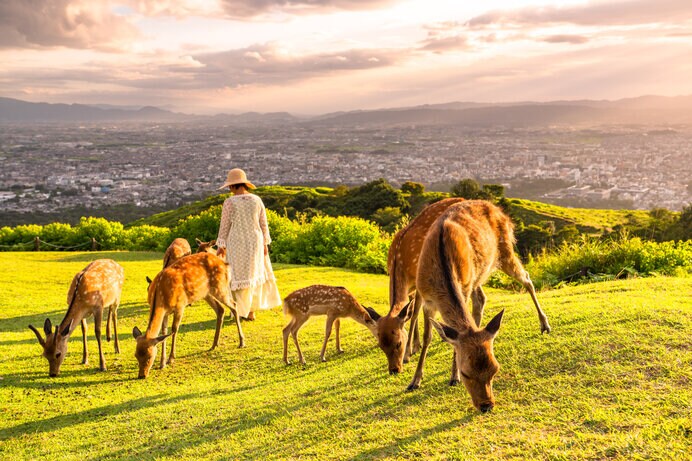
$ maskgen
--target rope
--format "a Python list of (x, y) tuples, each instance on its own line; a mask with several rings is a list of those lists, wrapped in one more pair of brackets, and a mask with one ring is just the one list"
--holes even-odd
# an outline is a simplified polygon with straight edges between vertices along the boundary
[[(33, 247), (36, 245), (36, 241), (38, 241), (39, 245), (43, 244), (53, 248), (57, 250), (72, 250), (80, 248), (86, 247), (92, 244), (92, 240), (79, 244), (71, 246), (64, 246), (58, 245), (38, 239), (29, 242), (13, 244), (12, 245), (0, 244), (0, 248), (9, 248), (11, 249), (25, 247)], [(95, 240), (93, 241), (101, 247), (101, 243)]]

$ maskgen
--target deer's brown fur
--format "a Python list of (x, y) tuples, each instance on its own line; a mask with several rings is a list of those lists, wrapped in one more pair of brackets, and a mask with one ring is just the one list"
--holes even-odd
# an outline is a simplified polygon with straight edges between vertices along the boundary
[(103, 312), (108, 307), (106, 335), (109, 342), (111, 338), (110, 327), (112, 317), (114, 332), (114, 345), (116, 354), (120, 352), (117, 331), (117, 311), (120, 301), (122, 287), (124, 280), (124, 269), (111, 259), (100, 259), (92, 262), (83, 270), (74, 276), (69, 289), (67, 297), (68, 309), (62, 321), (53, 331), (51, 321), (47, 318), (44, 323), (45, 339), (33, 325), (28, 326), (35, 334), (39, 343), (43, 348), (43, 354), (49, 362), (49, 374), (52, 378), (58, 375), (67, 351), (67, 341), (79, 322), (81, 323), (83, 344), (83, 353), (82, 364), (88, 364), (88, 357), (86, 337), (87, 316), (94, 315), (94, 328), (99, 351), (100, 370), (105, 371), (106, 367), (101, 341), (101, 324)]
[(291, 316), (291, 320), (283, 330), (283, 360), (288, 365), (288, 338), (291, 334), (297, 350), (300, 362), (306, 364), (300, 348), (297, 336), (298, 331), (311, 316), (322, 315), (327, 316), (324, 342), (321, 351), (320, 358), (324, 363), (327, 344), (334, 324), (336, 332), (336, 348), (339, 353), (343, 352), (340, 343), (340, 319), (349, 317), (366, 327), (375, 335), (376, 325), (366, 310), (346, 288), (324, 285), (313, 285), (295, 291), (288, 295), (283, 302), (284, 314)]
[[(442, 338), (454, 347), (454, 356), (450, 386), (461, 380), (471, 396), (474, 406), (482, 412), (491, 410), (495, 403), (492, 388), (492, 381), (499, 368), (493, 353), (493, 340), (499, 329), (504, 311), (495, 316), (485, 328), (479, 328), (483, 304), (473, 302), (473, 317), (468, 305), (474, 291), (483, 284), (496, 267), (521, 282), (530, 292), (539, 314), (544, 331), (549, 331), (548, 321), (539, 306), (529, 277), (513, 251), (514, 236), (511, 220), (497, 207), (486, 201), (465, 201), (449, 208), (432, 226), (423, 245), (418, 270), (416, 285), (424, 300), (424, 341), (416, 372), (408, 390), (419, 388), (422, 377), (424, 364), (431, 337), (431, 327), (435, 327)], [(438, 311), (444, 323), (438, 323), (432, 319)]]
[[(226, 306), (233, 310), (234, 303), (231, 298), (229, 287), (227, 266), (220, 257), (204, 252), (184, 257), (160, 272), (149, 286), (148, 299), (151, 308), (148, 326), (144, 335), (136, 326), (133, 330), (133, 335), (137, 341), (135, 356), (139, 364), (139, 377), (145, 379), (148, 375), (157, 352), (157, 345), (167, 337), (168, 315), (173, 314), (171, 350), (167, 363), (165, 357), (165, 343), (162, 348), (161, 368), (175, 360), (175, 347), (177, 334), (185, 308), (195, 302), (204, 299), (217, 314), (216, 330), (212, 348), (217, 347)], [(244, 337), (237, 314), (235, 318), (239, 337), (240, 347), (244, 347)]]
[(172, 264), (179, 259), (192, 253), (192, 251), (189, 243), (186, 239), (182, 238), (176, 238), (169, 246), (165, 252), (163, 260), (163, 267), (164, 269)]
[[(392, 374), (400, 372), (412, 354), (416, 353), (420, 348), (418, 333), (418, 315), (422, 302), (417, 293), (412, 304), (409, 298), (415, 287), (418, 262), (425, 237), (430, 227), (442, 213), (451, 206), (464, 200), (463, 198), (447, 198), (427, 206), (406, 226), (395, 234), (388, 253), (388, 270), (390, 279), (389, 290), (390, 309), (387, 315), (381, 316), (375, 311), (370, 310), (371, 317), (377, 322), (377, 331), (378, 345), (387, 357), (389, 370)], [(408, 337), (406, 335), (405, 326), (407, 319), (411, 319)]]

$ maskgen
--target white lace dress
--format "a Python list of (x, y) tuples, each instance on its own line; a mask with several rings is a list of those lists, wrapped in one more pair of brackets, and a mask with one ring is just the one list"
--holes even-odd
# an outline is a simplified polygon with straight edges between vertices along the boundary
[(269, 257), (264, 255), (264, 246), (271, 243), (267, 222), (265, 208), (260, 198), (252, 194), (238, 194), (226, 199), (223, 206), (217, 245), (226, 249), (226, 260), (230, 267), (230, 287), (239, 315), (245, 317), (252, 311), (271, 308), (281, 305), (281, 299)]

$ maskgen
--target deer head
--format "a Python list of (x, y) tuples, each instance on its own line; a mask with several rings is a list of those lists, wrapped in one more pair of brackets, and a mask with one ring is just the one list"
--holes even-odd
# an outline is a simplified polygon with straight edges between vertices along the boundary
[(133, 336), (136, 340), (135, 358), (137, 359), (139, 366), (139, 371), (138, 378), (143, 379), (147, 377), (154, 362), (157, 352), (157, 345), (166, 339), (170, 334), (159, 336), (155, 338), (146, 338), (136, 325), (133, 329)]
[(43, 349), (43, 356), (49, 361), (49, 377), (57, 377), (64, 359), (67, 352), (67, 342), (72, 324), (72, 319), (68, 326), (61, 331), (58, 331), (58, 325), (52, 332), (52, 325), (50, 319), (47, 318), (44, 323), (44, 332), (46, 336), (44, 339), (38, 330), (32, 325), (27, 326), (35, 333), (39, 343)]
[(385, 354), (388, 361), (388, 367), (390, 374), (396, 374), (402, 371), (403, 367), (403, 362), (407, 341), (407, 334), (405, 328), (406, 322), (410, 320), (414, 309), (414, 300), (411, 300), (402, 308), (398, 314), (393, 315), (391, 310), (387, 316), (381, 316), (371, 308), (365, 308), (370, 316), (376, 323), (375, 331), (373, 332), (378, 340), (378, 345)]
[(472, 330), (462, 333), (451, 327), (437, 322), (431, 319), (431, 323), (442, 339), (452, 345), (456, 354), (456, 366), (460, 373), (462, 382), (470, 395), (474, 406), (483, 413), (490, 411), (494, 406), (495, 402), (492, 390), (492, 381), (499, 369), (499, 365), (493, 354), (493, 341), (500, 327), (504, 309), (492, 319), (484, 329)]

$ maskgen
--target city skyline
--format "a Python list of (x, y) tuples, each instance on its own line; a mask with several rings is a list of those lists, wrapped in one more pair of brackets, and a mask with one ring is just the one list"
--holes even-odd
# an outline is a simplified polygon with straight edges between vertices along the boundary
[(561, 99), (615, 99), (651, 94), (670, 96), (692, 93), (692, 4), (682, 0), (642, 1), (489, 1), (479, 5), (464, 5), (457, 1), (265, 0), (168, 1), (164, 0), (38, 0), (34, 2), (10, 0), (0, 3), (0, 57), (6, 64), (0, 72), (0, 95), (35, 102), (131, 105), (153, 105), (188, 113), (287, 111), (307, 115), (334, 111), (406, 106), (464, 100), (483, 102), (542, 101)]

